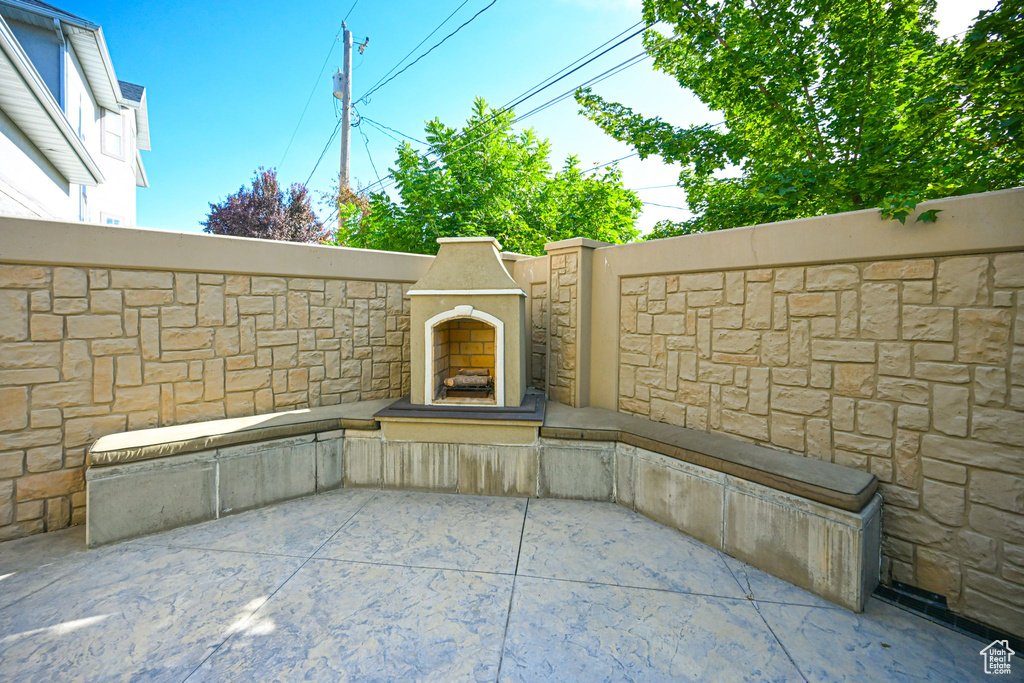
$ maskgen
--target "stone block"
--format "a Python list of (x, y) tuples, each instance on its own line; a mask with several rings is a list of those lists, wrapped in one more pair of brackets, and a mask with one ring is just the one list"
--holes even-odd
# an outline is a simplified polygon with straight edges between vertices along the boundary
[(902, 309), (902, 332), (904, 340), (943, 341), (953, 341), (953, 324), (954, 308), (917, 306), (904, 305)]
[(68, 495), (82, 490), (84, 486), (83, 470), (79, 469), (62, 470), (38, 474), (32, 474), (24, 476), (16, 481), (16, 499), (19, 503), (24, 501), (45, 499)]
[(1018, 514), (1024, 513), (1024, 477), (1009, 475), (1005, 473), (978, 470), (974, 470), (971, 474), (969, 496), (972, 503), (980, 503)]
[(926, 431), (930, 428), (931, 416), (930, 410), (927, 407), (910, 405), (900, 405), (897, 412), (897, 425), (902, 428), (911, 429), (919, 431)]
[(34, 341), (59, 341), (63, 339), (64, 333), (64, 321), (63, 317), (59, 316), (40, 314), (33, 314), (30, 319), (30, 338)]
[(833, 367), (833, 380), (835, 393), (844, 396), (871, 398), (874, 393), (876, 377), (874, 365), (855, 363), (836, 363)]
[(29, 425), (29, 413), (28, 390), (24, 387), (0, 387), (0, 431), (13, 431), (23, 429)]
[(311, 435), (222, 448), (217, 451), (220, 515), (261, 507), (273, 503), (315, 493), (316, 485), (316, 445)]
[(814, 360), (825, 361), (854, 362), (870, 363), (875, 361), (875, 346), (874, 342), (854, 341), (841, 341), (819, 340), (812, 341), (811, 356)]
[(1024, 459), (1024, 450), (1007, 445), (987, 443), (971, 440), (951, 438), (929, 433), (922, 438), (922, 452), (924, 456), (959, 464), (1013, 474), (1020, 474), (1020, 464)]
[(68, 337), (74, 339), (92, 339), (121, 337), (123, 333), (122, 320), (120, 315), (79, 315), (70, 317), (66, 320)]
[(971, 426), (971, 436), (976, 439), (1010, 445), (1019, 447), (1024, 446), (1024, 420), (1020, 411), (982, 407), (974, 408)]
[(860, 333), (863, 338), (885, 340), (897, 339), (899, 319), (899, 301), (897, 285), (885, 283), (865, 283), (861, 289), (860, 308)]
[(967, 363), (979, 363), (1002, 364), (1008, 359), (1010, 350), (1010, 334), (1011, 316), (1009, 311), (1000, 309), (961, 309), (958, 313), (958, 343), (957, 348), (959, 361)]
[(989, 537), (1013, 543), (1019, 543), (1024, 536), (1024, 515), (1018, 513), (1005, 511), (979, 504), (971, 504), (968, 515), (968, 523), (971, 529)]
[(727, 432), (744, 436), (761, 441), (768, 441), (769, 435), (768, 419), (744, 412), (739, 412), (732, 410), (721, 410), (721, 429)]
[(831, 398), (828, 391), (793, 387), (773, 386), (771, 393), (771, 408), (787, 412), (812, 416), (824, 416), (828, 414)]
[(540, 449), (539, 466), (538, 496), (567, 499), (609, 501), (614, 501), (615, 467), (614, 459), (615, 443), (609, 443), (597, 448), (581, 448), (577, 442), (563, 442), (555, 440), (542, 440)]
[(925, 511), (934, 519), (949, 526), (961, 526), (964, 520), (965, 504), (965, 492), (964, 487), (925, 479), (922, 492), (922, 505)]
[(925, 405), (929, 404), (929, 392), (927, 383), (908, 379), (889, 377), (878, 377), (876, 391), (876, 398), (912, 404)]
[(919, 362), (914, 364), (914, 377), (923, 380), (959, 384), (964, 384), (970, 382), (970, 373), (967, 365), (940, 363)]
[(894, 410), (891, 404), (868, 401), (859, 401), (857, 408), (857, 423), (859, 431), (863, 434), (888, 438), (892, 438), (894, 434)]
[(806, 271), (806, 291), (852, 289), (859, 281), (859, 269), (853, 265), (828, 265), (824, 266), (808, 267)]
[(40, 288), (49, 287), (51, 280), (51, 272), (49, 268), (43, 266), (21, 265), (6, 265), (0, 265), (0, 287), (7, 288)]
[(765, 329), (770, 329), (771, 325), (773, 289), (771, 283), (764, 283), (750, 282), (746, 288), (746, 300), (744, 312), (745, 326), (750, 330)]
[(212, 348), (214, 333), (213, 329), (197, 328), (166, 328), (161, 330), (160, 337), (161, 348), (165, 351), (183, 351)]
[(29, 337), (29, 295), (28, 291), (10, 290), (0, 290), (0, 341), (26, 341)]
[(1014, 253), (1012, 254), (1000, 254), (995, 256), (993, 260), (994, 270), (994, 285), (1004, 287), (1024, 288), (1024, 253)]
[(71, 418), (65, 420), (64, 425), (65, 436), (64, 443), (67, 448), (72, 448), (90, 445), (102, 436), (125, 431), (126, 427), (126, 417), (122, 415), (103, 415), (103, 416)]
[(944, 260), (939, 263), (936, 279), (936, 301), (939, 305), (960, 306), (982, 304), (987, 303), (988, 294), (987, 279), (989, 261), (988, 257), (955, 257)]
[(87, 295), (88, 291), (88, 279), (86, 271), (83, 269), (66, 267), (55, 267), (53, 273), (53, 293), (55, 297), (83, 297)]
[(206, 458), (194, 457), (171, 468), (159, 461), (157, 466), (147, 462), (108, 468), (91, 469), (87, 489), (86, 522), (87, 544), (93, 547), (212, 519), (217, 516), (216, 503), (215, 464), (209, 459), (214, 454), (207, 451)]
[(863, 276), (865, 280), (917, 279), (931, 279), (934, 274), (934, 261), (930, 259), (886, 261), (869, 264), (864, 269)]
[(932, 415), (935, 429), (945, 434), (953, 436), (967, 436), (969, 403), (970, 391), (965, 387), (957, 387), (940, 384), (935, 384), (933, 388)]
[(805, 449), (805, 418), (799, 416), (773, 411), (771, 415), (771, 443), (777, 446), (794, 452), (803, 453)]
[(978, 405), (994, 407), (1001, 407), (1005, 405), (1007, 394), (1007, 375), (1005, 369), (992, 367), (975, 367), (974, 402)]
[(110, 286), (115, 289), (172, 289), (174, 285), (174, 276), (171, 272), (116, 270), (110, 270)]

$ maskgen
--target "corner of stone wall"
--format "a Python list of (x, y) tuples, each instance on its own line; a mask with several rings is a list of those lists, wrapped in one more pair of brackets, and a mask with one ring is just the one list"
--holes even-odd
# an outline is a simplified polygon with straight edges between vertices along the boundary
[(548, 355), (546, 389), (550, 399), (574, 407), (589, 406), (591, 303), (592, 299), (591, 280), (594, 250), (610, 244), (582, 238), (574, 238), (544, 245), (549, 256), (547, 349)]

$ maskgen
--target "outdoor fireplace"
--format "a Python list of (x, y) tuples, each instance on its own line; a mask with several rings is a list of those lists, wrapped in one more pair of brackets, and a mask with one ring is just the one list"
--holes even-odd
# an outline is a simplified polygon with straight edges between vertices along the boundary
[(428, 272), (410, 289), (412, 341), (411, 345), (412, 403), (422, 405), (458, 405), (519, 407), (526, 390), (525, 363), (525, 294), (502, 265), (498, 242), (491, 237), (439, 238), (440, 249)]

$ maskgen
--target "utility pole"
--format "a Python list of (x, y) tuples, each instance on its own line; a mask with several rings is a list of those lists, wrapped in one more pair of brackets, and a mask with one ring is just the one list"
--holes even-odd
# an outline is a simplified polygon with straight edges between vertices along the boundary
[(350, 139), (350, 115), (352, 91), (352, 48), (353, 42), (352, 35), (343, 22), (344, 70), (342, 100), (343, 104), (342, 111), (342, 119), (340, 165), (340, 184), (343, 189), (348, 189), (350, 184), (349, 163)]

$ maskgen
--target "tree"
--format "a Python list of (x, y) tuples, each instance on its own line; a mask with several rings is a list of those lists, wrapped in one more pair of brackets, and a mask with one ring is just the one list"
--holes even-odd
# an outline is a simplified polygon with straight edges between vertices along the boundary
[[(983, 15), (962, 41), (938, 39), (934, 31), (934, 0), (645, 0), (643, 14), (647, 23), (671, 26), (671, 36), (649, 29), (643, 38), (656, 68), (671, 75), (723, 118), (722, 124), (678, 127), (601, 98), (588, 89), (576, 93), (581, 112), (613, 137), (634, 146), (642, 159), (653, 154), (684, 166), (678, 180), (696, 217), (680, 223), (659, 223), (651, 238), (882, 206), (883, 214), (903, 221), (918, 202), (931, 198), (1011, 187), (1024, 182), (1024, 149), (1017, 138), (1024, 115), (1022, 12), (1019, 1), (1012, 0)], [(935, 220), (935, 211), (923, 213), (919, 220)]]
[(221, 204), (210, 204), (210, 212), (205, 222), (201, 222), (205, 232), (213, 234), (299, 242), (321, 242), (329, 236), (322, 223), (312, 209), (309, 193), (303, 184), (295, 183), (290, 186), (286, 197), (279, 185), (275, 169), (267, 170), (261, 167), (255, 172), (251, 190), (242, 185), (237, 193), (226, 198)]
[(578, 168), (578, 161), (570, 156), (561, 170), (551, 175), (548, 141), (539, 139), (531, 128), (516, 134), (511, 130), (514, 113), (489, 108), (479, 97), (463, 130), (448, 127), (436, 119), (425, 124), (429, 155), (417, 153), (407, 142), (399, 146), (393, 174), (401, 203), (397, 203), (381, 191), (371, 194), (369, 215), (350, 209), (341, 212), (335, 243), (348, 246), (421, 253), (436, 253), (438, 237), (492, 235), (508, 250), (529, 254), (542, 254), (544, 243), (579, 236), (615, 243), (630, 241), (638, 235), (633, 225), (642, 205), (638, 198), (622, 185), (620, 172), (612, 167), (597, 175)]

